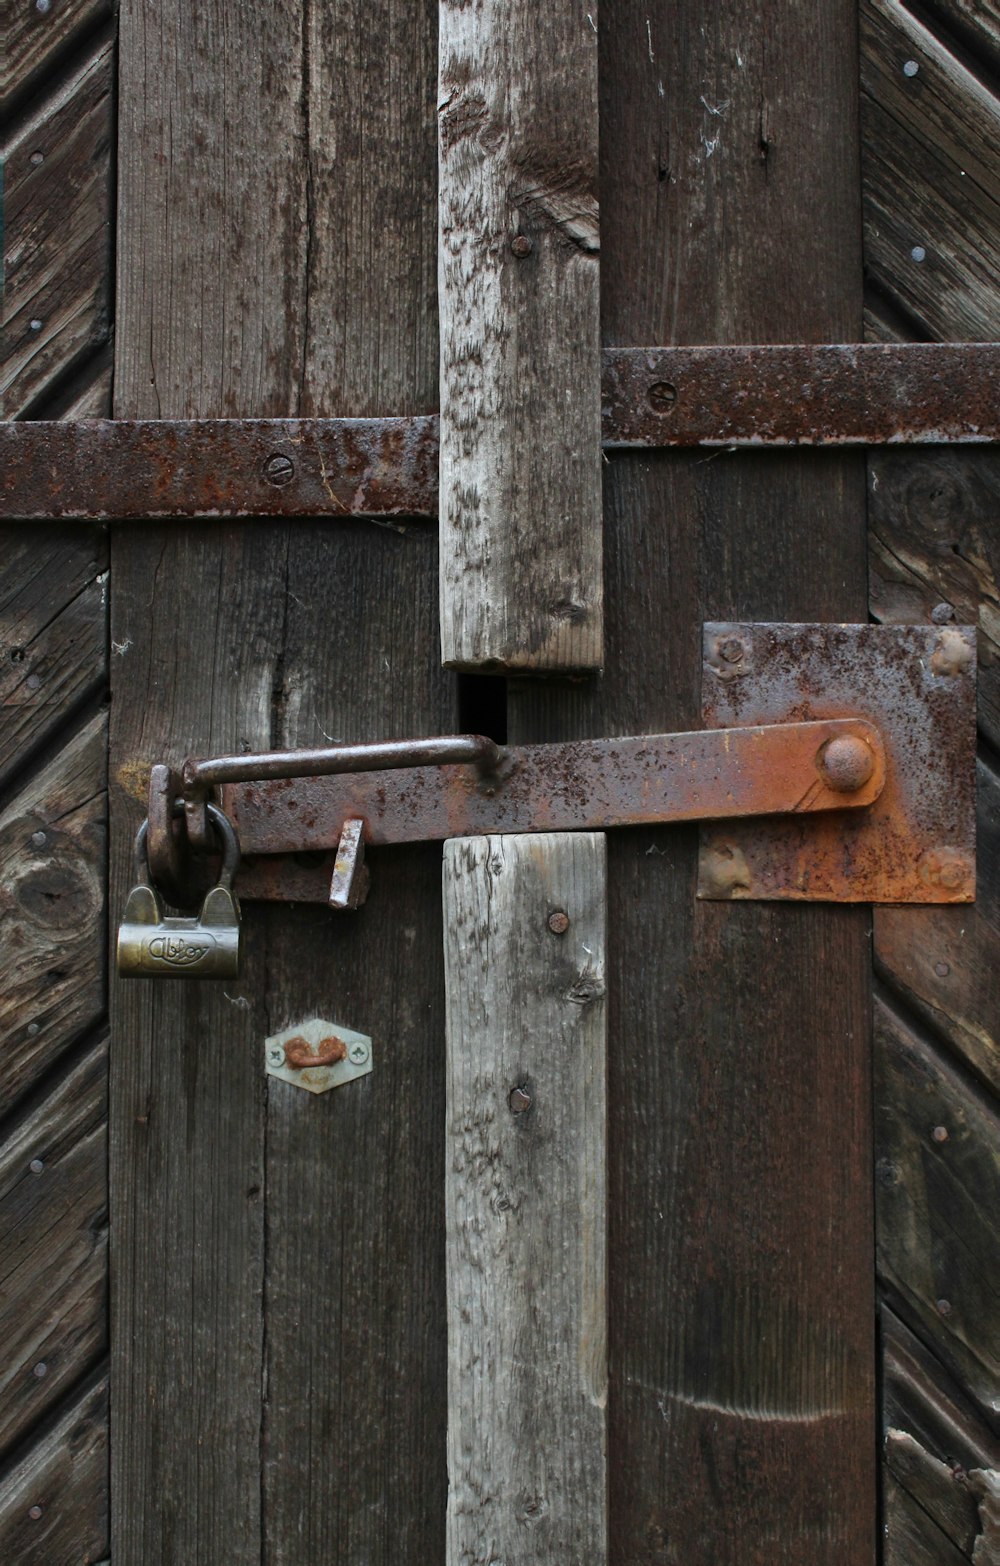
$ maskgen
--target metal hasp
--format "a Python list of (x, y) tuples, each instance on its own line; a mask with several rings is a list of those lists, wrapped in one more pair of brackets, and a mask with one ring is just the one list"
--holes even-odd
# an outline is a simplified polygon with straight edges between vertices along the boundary
[(372, 1041), (369, 1036), (320, 1018), (310, 1018), (265, 1039), (265, 1074), (315, 1094), (321, 1094), (372, 1073)]
[(878, 727), (887, 751), (886, 783), (877, 800), (863, 813), (836, 812), (806, 823), (794, 817), (728, 825), (702, 833), (698, 896), (711, 899), (785, 899), (885, 903), (951, 903), (972, 901), (975, 894), (975, 630), (970, 627), (842, 625), (718, 624), (704, 626), (703, 707), (704, 723), (719, 726), (785, 722), (792, 714), (811, 721), (849, 710)]
[[(439, 425), (436, 414), (378, 419), (273, 419), (164, 421), (0, 421), (0, 518), (134, 521), (180, 517), (324, 516), (334, 521), (351, 516), (436, 518), (438, 509)], [(702, 346), (605, 349), (602, 356), (602, 445), (607, 449), (635, 447), (842, 445), (960, 442), (1000, 441), (1000, 344), (971, 343)]]

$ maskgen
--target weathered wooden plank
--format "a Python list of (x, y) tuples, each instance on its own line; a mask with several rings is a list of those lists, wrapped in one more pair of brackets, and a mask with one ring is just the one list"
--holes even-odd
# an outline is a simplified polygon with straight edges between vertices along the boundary
[[(835, 1566), (873, 1559), (876, 1533), (870, 1191), (868, 967), (864, 917), (848, 910), (695, 906), (695, 844), (684, 831), (617, 833), (609, 842), (609, 1107), (610, 1557), (616, 1566), (799, 1561)], [(806, 8), (728, 0), (716, 7), (618, 4), (602, 22), (602, 317), (606, 343), (847, 340), (861, 333), (861, 274), (857, 206), (855, 6), (844, 3)], [(680, 729), (696, 723), (700, 705), (700, 622), (713, 617), (848, 619), (866, 615), (863, 463), (833, 455), (620, 456), (606, 465), (606, 656), (603, 682), (555, 697), (523, 688), (512, 699), (513, 740)]]
[[(951, 1468), (928, 1452), (909, 1433), (890, 1427), (885, 1434), (885, 1464), (893, 1479), (965, 1557), (970, 1558), (974, 1543), (980, 1532), (978, 1504), (964, 1481), (964, 1474), (959, 1478)], [(895, 1519), (890, 1505), (886, 1519), (887, 1538), (893, 1539)]]
[(1000, 65), (1000, 17), (995, 0), (933, 0), (934, 19), (946, 24), (970, 51), (995, 71)]
[(960, 1387), (920, 1339), (884, 1304), (880, 1313), (881, 1341), (883, 1352), (883, 1426), (905, 1430), (922, 1448), (957, 1474), (998, 1466), (1000, 1447), (997, 1436), (971, 1407)]
[[(68, 367), (108, 338), (111, 265), (111, 141), (113, 124), (114, 44), (106, 37), (16, 131), (5, 153), (5, 284), (3, 314), (5, 345), (0, 376), (0, 415), (11, 418), (24, 412)], [(33, 5), (22, 5), (18, 16), (38, 15)]]
[(885, 1003), (876, 1006), (876, 1075), (877, 1235), (879, 1275), (919, 1324), (919, 1330), (988, 1421), (994, 1418), (1000, 1351), (994, 1326), (994, 1300), (1000, 1288), (1000, 1252), (995, 1206), (984, 1195), (996, 1189), (1000, 1165), (1000, 1139), (995, 1111)]
[(98, 530), (74, 531), (64, 526), (47, 528), (44, 535), (9, 524), (0, 529), (3, 571), (0, 577), (0, 705), (4, 711), (0, 731), (0, 786), (9, 785), (40, 747), (51, 742), (80, 704), (103, 688), (107, 632), (106, 590), (107, 540)]
[(979, 626), (979, 722), (995, 745), (1000, 745), (1000, 532), (995, 525), (1000, 499), (1000, 453), (990, 450), (972, 454), (944, 451), (907, 454), (885, 451), (869, 456), (870, 599), (872, 616), (886, 623), (929, 623), (934, 617)]
[(58, 62), (59, 57), (70, 51), (74, 40), (112, 12), (110, 0), (49, 0), (30, 0), (30, 3), (10, 7), (5, 18), (4, 48), (0, 70), (0, 117), (8, 112), (9, 100), (25, 93)]
[(1000, 100), (897, 0), (864, 0), (862, 7), (862, 116), (866, 267), (922, 323), (930, 335), (943, 339), (994, 340), (1000, 319), (1000, 284), (995, 261), (1000, 225)]
[(97, 1377), (63, 1408), (56, 1420), (24, 1456), (0, 1480), (0, 1558), (24, 1566), (55, 1566), (68, 1563), (105, 1561), (108, 1551), (108, 1464), (107, 1375)]
[(599, 352), (597, 38), (596, 7), (443, 0), (440, 7), (439, 122), (440, 126), (441, 494), (441, 632), (443, 660), (454, 668), (537, 672), (597, 668), (603, 662)]
[(981, 764), (978, 770), (977, 870), (977, 900), (958, 920), (948, 917), (954, 910), (915, 907), (906, 911), (889, 907), (874, 910), (875, 950), (880, 973), (895, 992), (996, 1093), (1000, 1093), (1000, 1039), (996, 1028), (1000, 1009), (1000, 781), (990, 768)]
[(89, 721), (36, 777), (30, 780), (0, 815), (0, 931), (3, 955), (0, 964), (0, 1094), (8, 1109), (27, 1088), (38, 1082), (68, 1045), (99, 1020), (104, 1006), (104, 922), (106, 721), (100, 715)]
[(968, 1566), (969, 1558), (925, 1511), (918, 1500), (890, 1473), (886, 1476), (883, 1486), (884, 1532), (884, 1566)]
[[(215, 994), (137, 985), (121, 995), (113, 1044), (112, 1210), (116, 1233), (116, 1553), (131, 1560), (342, 1561), (348, 1566), (423, 1566), (444, 1552), (446, 1382), (442, 1205), (443, 1000), (437, 855), (385, 855), (366, 911), (338, 926), (323, 910), (247, 909), (245, 978)], [(436, 406), (432, 285), (435, 250), (434, 4), (396, 3), (261, 13), (257, 4), (216, 0), (196, 8), (123, 8), (122, 303), (117, 334), (116, 413), (120, 416), (378, 415)], [(144, 527), (116, 538), (114, 577), (114, 690), (113, 754), (126, 782), (134, 766), (208, 747), (305, 744), (453, 729), (453, 696), (436, 656), (436, 542), (426, 527), (389, 532), (357, 522), (336, 532), (286, 523), (216, 529)], [(362, 1083), (321, 1099), (263, 1078), (263, 1036), (310, 1012), (354, 1023), (375, 1038), (375, 1072)], [(125, 884), (128, 830), (118, 836), (118, 895)], [(148, 1246), (150, 1226), (164, 1239), (157, 1255)]]
[(106, 1181), (107, 1049), (103, 1040), (90, 1049), (48, 1095), (8, 1135), (0, 1149), (0, 1333), (5, 1346), (0, 1378), (0, 1453), (6, 1453), (40, 1416), (51, 1409), (96, 1359), (106, 1345)]
[(500, 1559), (512, 1565), (606, 1561), (605, 1413), (607, 1397), (605, 1263), (606, 1041), (605, 1010), (605, 843), (598, 833), (455, 839), (445, 845), (444, 893), (448, 1071), (446, 1172), (449, 1359), (448, 1566)]

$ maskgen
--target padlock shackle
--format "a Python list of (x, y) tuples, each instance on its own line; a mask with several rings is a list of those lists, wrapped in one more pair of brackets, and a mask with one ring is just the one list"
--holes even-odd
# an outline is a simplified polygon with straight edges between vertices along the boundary
[[(226, 814), (215, 804), (208, 802), (206, 806), (208, 817), (222, 842), (223, 854), (221, 870), (217, 884), (231, 891), (234, 877), (240, 862), (240, 847), (235, 829)], [(149, 821), (148, 815), (140, 825), (135, 838), (133, 853), (136, 881), (152, 884), (152, 878), (148, 863), (147, 844)], [(183, 801), (178, 801), (174, 808), (174, 815), (183, 815)]]

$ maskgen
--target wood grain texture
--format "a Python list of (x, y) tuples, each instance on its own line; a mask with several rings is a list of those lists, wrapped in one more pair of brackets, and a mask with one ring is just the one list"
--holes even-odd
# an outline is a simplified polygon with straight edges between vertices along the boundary
[[(116, 1229), (116, 1552), (143, 1562), (336, 1560), (355, 1566), (420, 1566), (443, 1556), (446, 1392), (442, 1178), (443, 1019), (437, 854), (380, 855), (369, 905), (340, 924), (320, 909), (247, 909), (245, 974), (239, 985), (122, 990), (113, 1042), (112, 1207)], [(197, 8), (122, 8), (122, 248), (115, 407), (117, 415), (387, 414), (436, 406), (434, 136), (435, 5), (399, 1), (278, 11), (214, 0)], [(453, 729), (453, 693), (441, 670), (436, 640), (437, 546), (428, 527), (254, 525), (144, 529), (116, 538), (113, 619), (116, 771), (120, 769), (117, 897), (125, 887), (134, 767), (198, 750), (372, 739)], [(376, 1041), (373, 1077), (320, 1100), (263, 1077), (263, 1037), (311, 1013), (358, 1026)]]
[(99, 1021), (105, 1004), (105, 931), (104, 927), (106, 723), (99, 715), (68, 739), (63, 749), (12, 799), (0, 816), (0, 927), (3, 955), (0, 965), (0, 1090), (5, 1108), (11, 1108), (25, 1091), (40, 1081), (68, 1046)]
[(566, 3), (540, 8), (530, 0), (441, 0), (439, 66), (441, 391), (440, 525), (442, 657), (449, 667), (547, 672), (598, 668), (603, 661), (600, 431), (597, 10)]
[(105, 1561), (108, 1554), (107, 1419), (108, 1390), (106, 1374), (98, 1374), (61, 1408), (57, 1417), (35, 1444), (0, 1479), (0, 1558), (21, 1566), (80, 1566)]
[[(926, 1451), (917, 1440), (904, 1431), (891, 1428), (886, 1432), (885, 1453), (886, 1466), (896, 1483), (965, 1557), (969, 1558), (980, 1530), (977, 1500), (960, 1477), (947, 1465)], [(891, 1503), (885, 1520), (887, 1539), (891, 1541), (896, 1531)]]
[[(1000, 103), (987, 86), (953, 55), (941, 41), (896, 0), (862, 0), (862, 116), (866, 267), (936, 339), (994, 340), (1000, 332), (1000, 283), (995, 260), (1000, 224)], [(904, 73), (907, 62), (918, 65), (916, 74)]]
[(912, 908), (909, 921), (898, 908), (879, 908), (874, 911), (875, 948), (879, 973), (895, 993), (995, 1095), (1000, 1095), (1000, 1037), (997, 1022), (1000, 1011), (1000, 781), (990, 768), (981, 764), (978, 773), (977, 850), (977, 898), (960, 919), (947, 917), (959, 909)]
[[(663, 829), (615, 834), (609, 842), (609, 1075), (610, 1559), (618, 1566), (659, 1566), (869, 1562), (875, 1557), (868, 973), (865, 915), (859, 910), (695, 905), (695, 835)], [(601, 23), (602, 315), (605, 343), (839, 340), (861, 333), (861, 278), (856, 145), (856, 13), (851, 4), (806, 8), (727, 2), (712, 7), (621, 4)], [(706, 618), (865, 619), (864, 462), (836, 454), (615, 455), (605, 468), (606, 652), (604, 680), (557, 695), (522, 687), (513, 694), (511, 736), (520, 740), (679, 729), (697, 725), (700, 706), (700, 624)]]
[(1000, 1440), (971, 1405), (959, 1383), (952, 1378), (926, 1345), (894, 1312), (883, 1304), (880, 1311), (880, 1333), (883, 1352), (883, 1418), (885, 1427), (905, 1430), (933, 1457), (958, 1474), (999, 1466)]
[(51, 1409), (106, 1349), (107, 1207), (107, 1048), (102, 1039), (9, 1131), (0, 1150), (0, 1331), (5, 1346), (0, 1382), (0, 1452), (5, 1455), (41, 1416)]
[(885, 1523), (884, 1566), (968, 1566), (969, 1558), (926, 1512), (921, 1504), (890, 1472), (883, 1481), (883, 1503)]
[[(605, 840), (597, 833), (455, 839), (445, 844), (444, 913), (448, 1071), (446, 1174), (449, 1360), (448, 1566), (500, 1559), (511, 1566), (606, 1560), (605, 1412), (607, 1397), (605, 1257), (606, 1043), (605, 1008)], [(557, 911), (569, 916), (568, 929), (557, 934), (547, 922)], [(516, 1112), (513, 1091), (531, 1104)]]
[[(104, 36), (14, 132), (5, 150), (5, 197), (3, 325), (5, 342), (0, 371), (0, 413), (4, 418), (22, 415), (67, 369), (108, 339), (111, 272), (111, 147), (114, 119), (114, 44)], [(18, 6), (18, 16), (38, 15), (32, 3)]]
[(995, 1209), (983, 1194), (995, 1189), (1000, 1171), (1000, 1141), (996, 1111), (895, 1012), (881, 1001), (876, 1008), (876, 1180), (879, 1275), (892, 1294), (898, 1297), (939, 1359), (958, 1381), (987, 1424), (995, 1424), (998, 1350), (993, 1301), (1000, 1285), (1000, 1250)]
[(0, 117), (8, 112), (11, 100), (26, 93), (68, 53), (79, 38), (112, 12), (110, 0), (58, 0), (53, 4), (39, 6), (36, 0), (29, 0), (28, 4), (11, 5), (5, 15), (4, 51), (0, 68)]
[(0, 705), (4, 711), (0, 732), (0, 786), (10, 786), (19, 770), (26, 766), (42, 747), (50, 744), (78, 708), (104, 688), (107, 633), (107, 539), (100, 531), (48, 526), (43, 531), (6, 524), (0, 531), (3, 571), (0, 580)]
[(1000, 13), (994, 0), (932, 0), (932, 13), (936, 22), (945, 25), (986, 68), (996, 72), (1000, 67)]
[(1000, 502), (1000, 454), (991, 449), (972, 454), (946, 450), (909, 453), (882, 451), (869, 456), (870, 603), (872, 616), (885, 623), (930, 623), (935, 609), (959, 623), (978, 626), (978, 722), (995, 746), (1000, 747), (1000, 531), (995, 524)]

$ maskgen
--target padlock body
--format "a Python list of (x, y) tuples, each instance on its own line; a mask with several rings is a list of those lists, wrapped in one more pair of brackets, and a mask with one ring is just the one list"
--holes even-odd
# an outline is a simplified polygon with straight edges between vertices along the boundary
[(240, 929), (235, 899), (221, 888), (214, 888), (198, 917), (165, 916), (153, 889), (147, 886), (137, 886), (130, 894), (118, 933), (117, 964), (119, 975), (127, 977), (238, 978), (240, 957)]

